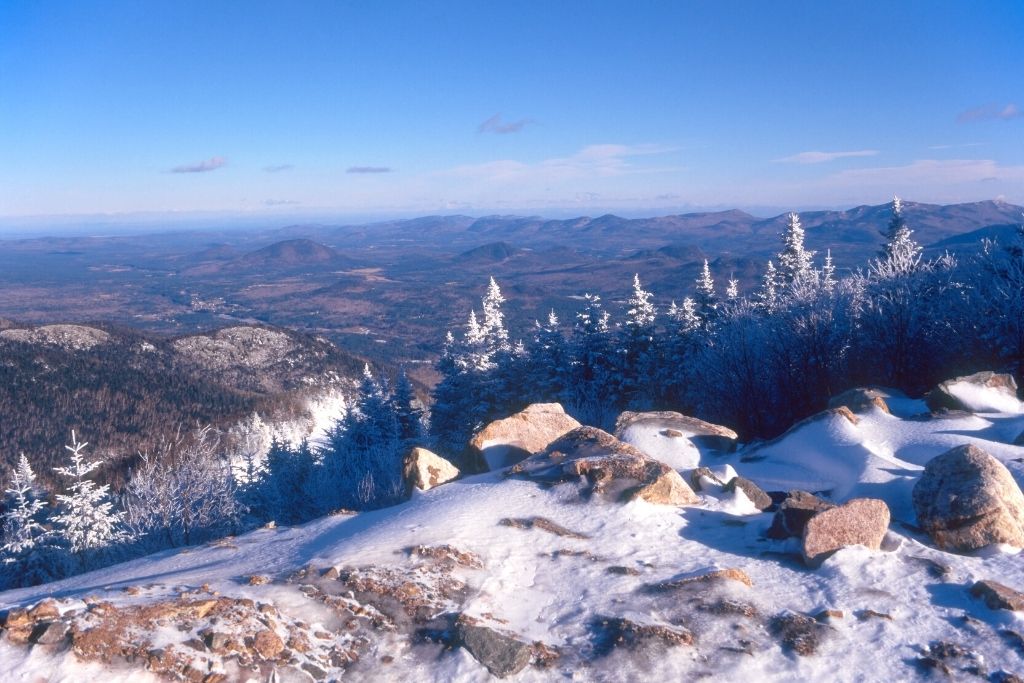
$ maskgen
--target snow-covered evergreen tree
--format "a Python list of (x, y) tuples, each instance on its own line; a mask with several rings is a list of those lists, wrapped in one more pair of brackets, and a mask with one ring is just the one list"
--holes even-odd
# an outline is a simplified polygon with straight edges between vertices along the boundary
[(711, 329), (718, 314), (718, 299), (708, 260), (705, 258), (701, 272), (696, 281), (695, 290), (695, 298), (699, 316), (705, 329)]
[(505, 327), (502, 306), (505, 300), (495, 279), (491, 276), (485, 296), (482, 301), (483, 320), (481, 327), (488, 353), (492, 356), (498, 353), (512, 351), (508, 333)]
[(571, 367), (566, 399), (566, 409), (583, 423), (609, 427), (614, 417), (619, 397), (619, 383), (616, 373), (615, 350), (611, 334), (609, 313), (603, 309), (600, 296), (587, 293), (584, 297), (584, 306), (576, 315), (570, 347)]
[(837, 284), (835, 273), (835, 268), (830, 249), (826, 251), (826, 255), (821, 273), (820, 283), (823, 290), (829, 293), (833, 292)]
[(754, 296), (755, 302), (759, 310), (769, 314), (774, 313), (779, 304), (779, 286), (780, 278), (779, 273), (771, 260), (768, 260), (761, 286)]
[(46, 526), (46, 504), (36, 489), (36, 476), (25, 456), (21, 454), (13, 473), (9, 487), (5, 491), (4, 512), (0, 519), (0, 567), (9, 579), (5, 581), (0, 577), (0, 587), (37, 584), (54, 579), (60, 573), (52, 564), (56, 557), (52, 543), (52, 535)]
[(628, 406), (641, 407), (649, 398), (650, 392), (644, 392), (651, 379), (650, 374), (655, 359), (654, 346), (656, 309), (651, 300), (653, 294), (643, 289), (638, 275), (634, 275), (632, 293), (627, 303), (629, 307), (622, 330), (619, 352), (620, 363), (618, 373), (621, 397)]
[(76, 435), (72, 432), (72, 443), (65, 447), (69, 453), (69, 465), (65, 467), (55, 467), (54, 472), (70, 480), (66, 494), (56, 495), (59, 507), (53, 519), (56, 537), (81, 563), (87, 566), (97, 554), (129, 540), (129, 535), (124, 526), (124, 513), (115, 509), (109, 493), (109, 485), (98, 485), (87, 477), (100, 465), (99, 461), (86, 461), (83, 451), (88, 444), (78, 442)]
[(400, 366), (395, 383), (394, 393), (391, 400), (394, 412), (399, 424), (399, 437), (403, 442), (410, 443), (421, 440), (424, 432), (423, 417), (423, 411), (416, 398), (413, 386), (406, 373), (404, 366)]
[(892, 215), (887, 229), (884, 234), (886, 238), (886, 242), (880, 254), (880, 265), (877, 269), (890, 272), (897, 276), (911, 272), (921, 263), (921, 256), (922, 248), (912, 237), (913, 231), (909, 228), (903, 215), (903, 205), (899, 197), (894, 197), (891, 207)]
[(777, 254), (779, 279), (782, 284), (789, 284), (801, 278), (807, 277), (813, 270), (812, 260), (815, 252), (807, 250), (804, 245), (805, 233), (797, 213), (789, 213), (787, 220), (787, 225), (782, 235), (783, 243), (783, 249)]
[(738, 300), (740, 295), (739, 292), (739, 281), (731, 277), (728, 281), (728, 285), (726, 291), (726, 299), (730, 302), (734, 302)]

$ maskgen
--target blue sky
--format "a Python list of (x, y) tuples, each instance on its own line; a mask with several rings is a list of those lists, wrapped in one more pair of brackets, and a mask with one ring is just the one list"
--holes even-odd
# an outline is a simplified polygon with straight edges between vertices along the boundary
[(344, 2), (4, 0), (0, 5), (0, 216), (215, 212), (276, 215), (322, 212), (368, 215), (448, 212), (657, 213), (707, 207), (800, 208), (880, 203), (897, 193), (911, 200), (947, 203), (999, 198), (1024, 204), (1024, 2), (863, 2), (653, 2)]

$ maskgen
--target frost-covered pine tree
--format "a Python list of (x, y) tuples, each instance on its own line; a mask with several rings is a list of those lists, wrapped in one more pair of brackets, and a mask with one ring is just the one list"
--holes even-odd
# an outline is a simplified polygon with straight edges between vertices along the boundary
[(837, 284), (835, 273), (835, 268), (830, 249), (826, 253), (820, 279), (822, 289), (827, 293), (833, 292)]
[(570, 363), (568, 346), (560, 328), (560, 321), (553, 308), (549, 313), (545, 324), (535, 321), (534, 334), (527, 351), (528, 363), (528, 374), (532, 401), (563, 401), (566, 388), (568, 367)]
[(483, 320), (481, 326), (487, 350), (492, 356), (497, 353), (506, 352), (511, 350), (508, 333), (504, 323), (504, 315), (501, 307), (505, 300), (495, 279), (491, 277), (485, 294), (482, 301)]
[(616, 375), (614, 346), (612, 342), (609, 313), (603, 310), (600, 297), (587, 293), (584, 297), (584, 308), (577, 313), (570, 345), (571, 367), (566, 399), (568, 411), (586, 424), (603, 425), (612, 417), (618, 397), (618, 384)]
[(399, 434), (401, 441), (409, 443), (420, 440), (423, 436), (424, 431), (423, 422), (423, 411), (416, 398), (412, 384), (407, 375), (403, 364), (399, 369), (395, 384), (394, 392), (391, 400), (396, 418), (399, 424)]
[(779, 274), (772, 261), (768, 260), (761, 286), (754, 296), (756, 306), (761, 311), (769, 314), (775, 312), (779, 304)]
[(46, 527), (46, 504), (36, 491), (36, 476), (26, 458), (22, 453), (14, 470), (9, 487), (5, 491), (5, 511), (0, 518), (0, 564), (9, 580), (0, 580), (0, 588), (21, 585), (33, 585), (54, 579), (61, 572), (51, 564), (57, 557), (51, 544), (52, 534)]
[(903, 204), (899, 197), (894, 197), (891, 207), (891, 218), (885, 234), (886, 242), (881, 251), (879, 264), (883, 270), (897, 276), (911, 272), (920, 265), (922, 248), (912, 237), (913, 231), (909, 228), (903, 215)]
[(492, 350), (488, 346), (485, 327), (479, 324), (475, 309), (470, 314), (467, 322), (463, 345), (463, 351), (457, 359), (464, 369), (476, 373), (483, 373), (494, 367)]
[(124, 513), (116, 510), (110, 497), (108, 485), (99, 485), (87, 478), (99, 465), (99, 461), (86, 461), (83, 451), (88, 444), (78, 441), (73, 430), (71, 444), (65, 447), (69, 453), (69, 465), (65, 467), (55, 467), (54, 472), (70, 480), (66, 494), (57, 494), (56, 499), (60, 507), (53, 519), (56, 538), (86, 567), (97, 553), (129, 540), (129, 536), (124, 527)]
[(798, 214), (794, 212), (789, 214), (786, 227), (782, 235), (783, 243), (783, 249), (777, 254), (779, 276), (782, 283), (787, 284), (806, 277), (812, 272), (812, 260), (815, 252), (807, 250), (804, 245), (805, 233)]
[(696, 281), (695, 292), (695, 299), (699, 316), (705, 329), (710, 330), (718, 314), (718, 299), (708, 260), (705, 258), (701, 272)]
[(627, 303), (629, 307), (622, 331), (621, 345), (619, 351), (620, 363), (619, 378), (622, 397), (627, 404), (635, 404), (644, 402), (644, 387), (651, 382), (650, 372), (655, 362), (654, 345), (656, 309), (651, 300), (653, 294), (643, 289), (639, 277), (634, 275), (632, 293)]
[(728, 281), (726, 292), (726, 299), (730, 302), (736, 302), (739, 298), (739, 281), (731, 277)]

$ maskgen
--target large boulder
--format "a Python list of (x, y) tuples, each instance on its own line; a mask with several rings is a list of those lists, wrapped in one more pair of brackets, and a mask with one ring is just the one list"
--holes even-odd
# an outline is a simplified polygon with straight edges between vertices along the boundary
[(795, 490), (790, 492), (780, 505), (766, 534), (769, 538), (780, 540), (792, 537), (802, 537), (808, 521), (817, 514), (834, 507), (834, 504), (804, 491)]
[(532, 648), (530, 644), (521, 640), (513, 634), (501, 631), (482, 624), (469, 617), (461, 616), (456, 622), (455, 627), (457, 644), (464, 648), (493, 675), (499, 678), (504, 678), (518, 673), (530, 663), (532, 656)]
[(876, 407), (886, 413), (891, 413), (885, 399), (885, 394), (876, 389), (859, 387), (851, 389), (831, 398), (828, 405), (829, 409), (845, 407), (855, 413), (864, 412)]
[(862, 545), (874, 550), (878, 550), (887, 531), (890, 520), (890, 512), (885, 502), (877, 499), (861, 498), (851, 500), (842, 505), (819, 512), (809, 519), (804, 528), (802, 538), (802, 553), (805, 561), (809, 566), (817, 567), (834, 552), (844, 547), (854, 545)]
[(534, 455), (513, 466), (509, 473), (551, 483), (573, 481), (583, 482), (585, 496), (597, 495), (616, 500), (633, 500), (638, 498), (653, 503), (673, 505), (690, 505), (699, 503), (699, 498), (674, 469), (648, 456), (636, 448), (597, 428), (583, 425), (551, 443), (544, 453)]
[(934, 412), (944, 410), (959, 410), (971, 412), (1022, 412), (1022, 405), (1017, 396), (1018, 387), (1012, 375), (986, 371), (948, 380), (941, 383), (925, 396), (927, 407)]
[(968, 444), (951, 449), (928, 462), (920, 479), (914, 487), (912, 497), (919, 525), (928, 533), (939, 548), (963, 552), (975, 550), (992, 544), (1001, 543), (1024, 548), (1024, 495), (1005, 466), (993, 457), (976, 446)]
[(530, 406), (506, 418), (489, 423), (474, 435), (469, 444), (469, 450), (485, 462), (490, 470), (498, 469), (512, 465), (535, 453), (542, 452), (555, 439), (581, 426), (579, 422), (567, 414), (559, 403), (537, 403)]
[(414, 487), (425, 491), (457, 478), (461, 473), (452, 463), (438, 455), (424, 448), (414, 447), (405, 458), (403, 462), (403, 478), (406, 489), (406, 495), (410, 494)]
[(735, 449), (737, 434), (729, 428), (707, 422), (675, 412), (667, 411), (641, 412), (626, 411), (620, 414), (616, 422), (615, 436), (622, 441), (635, 446), (648, 455), (677, 469), (690, 469), (698, 466), (702, 453), (728, 453)]

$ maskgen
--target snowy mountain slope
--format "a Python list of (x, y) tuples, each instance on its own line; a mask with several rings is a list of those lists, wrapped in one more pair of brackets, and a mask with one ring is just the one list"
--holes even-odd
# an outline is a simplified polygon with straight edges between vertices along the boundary
[[(0, 606), (29, 605), (49, 595), (68, 600), (61, 609), (79, 609), (92, 594), (126, 608), (204, 592), (272, 604), (281, 614), (277, 624), (303, 619), (311, 631), (340, 631), (341, 626), (312, 588), (387, 609), (352, 587), (348, 572), (377, 576), (386, 570), (423, 578), (429, 615), (391, 630), (360, 629), (368, 641), (345, 673), (354, 680), (483, 681), (491, 676), (467, 650), (424, 637), (421, 631), (436, 628), (438, 613), (452, 611), (528, 642), (540, 641), (562, 655), (548, 668), (526, 667), (515, 680), (584, 680), (691, 679), (710, 674), (726, 680), (918, 680), (930, 676), (925, 656), (954, 649), (929, 646), (940, 641), (964, 647), (964, 654), (942, 661), (960, 678), (970, 666), (981, 672), (1024, 672), (1022, 652), (1007, 632), (1024, 633), (1024, 614), (991, 610), (967, 593), (974, 580), (989, 579), (1024, 589), (1024, 567), (1014, 550), (994, 548), (974, 558), (941, 552), (899, 522), (914, 523), (908, 495), (924, 462), (956, 444), (975, 443), (1006, 464), (1019, 482), (1024, 481), (1024, 447), (1008, 445), (1024, 427), (1024, 414), (961, 415), (942, 419), (908, 419), (874, 411), (858, 415), (857, 425), (838, 412), (802, 423), (778, 440), (722, 456), (702, 455), (701, 465), (730, 466), (767, 489), (798, 487), (831, 491), (836, 501), (863, 494), (885, 499), (895, 520), (880, 552), (854, 546), (840, 551), (816, 570), (806, 568), (794, 553), (794, 541), (772, 541), (762, 537), (772, 514), (736, 514), (744, 508), (726, 494), (704, 495), (702, 506), (685, 508), (581, 499), (570, 483), (548, 488), (498, 472), (469, 477), (417, 495), (403, 505), (358, 515), (327, 517), (299, 527), (267, 529), (206, 546), (170, 551), (52, 584), (0, 594)], [(0, 639), (0, 680), (89, 680), (99, 674), (95, 666), (76, 663), (72, 654), (50, 645), (30, 650)], [(478, 556), (482, 568), (456, 562), (439, 574), (426, 571), (410, 546), (449, 546)], [(826, 609), (842, 611), (793, 641), (790, 614), (815, 615)], [(121, 664), (104, 678), (134, 680), (140, 665)], [(465, 589), (446, 593), (430, 580), (464, 582)], [(342, 571), (339, 579), (310, 579), (331, 566)], [(730, 579), (705, 576), (715, 569), (741, 570)], [(819, 639), (816, 652), (803, 657), (793, 651)], [(316, 571), (289, 580), (298, 569), (309, 565)], [(269, 584), (248, 585), (254, 575), (269, 577)]]

